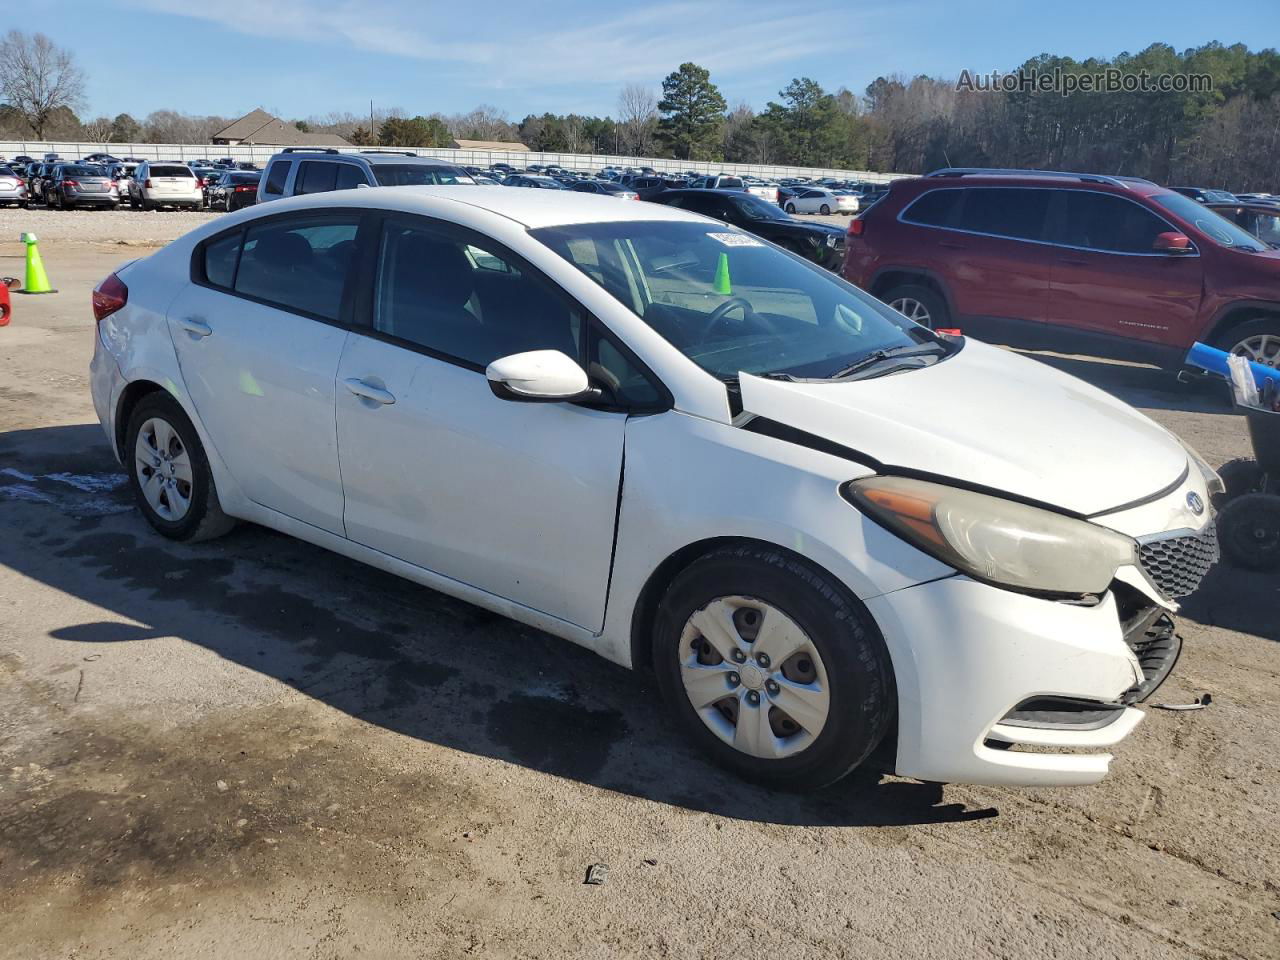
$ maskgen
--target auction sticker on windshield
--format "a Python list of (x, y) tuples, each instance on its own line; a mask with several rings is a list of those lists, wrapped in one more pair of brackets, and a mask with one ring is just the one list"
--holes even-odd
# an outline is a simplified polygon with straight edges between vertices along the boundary
[(745, 234), (722, 232), (708, 233), (708, 236), (727, 246), (736, 247), (761, 247), (765, 245), (762, 242), (754, 237)]

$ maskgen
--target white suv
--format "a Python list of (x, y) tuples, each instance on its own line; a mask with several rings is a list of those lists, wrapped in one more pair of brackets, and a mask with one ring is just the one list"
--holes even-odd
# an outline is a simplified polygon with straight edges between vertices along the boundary
[(128, 200), (133, 209), (152, 210), (163, 206), (182, 207), (194, 209), (203, 209), (204, 196), (201, 182), (192, 169), (185, 164), (174, 162), (144, 161), (137, 166), (128, 185)]
[(1210, 497), (1217, 475), (1175, 437), (1115, 398), (1035, 360), (919, 326), (827, 271), (738, 229), (668, 205), (627, 203), (581, 193), (475, 186), (333, 192), (257, 206), (201, 228), (106, 278), (94, 293), (93, 403), (146, 519), (161, 535), (184, 542), (225, 534), (238, 518), (265, 525), (578, 643), (621, 665), (654, 672), (678, 723), (714, 758), (749, 778), (808, 788), (841, 778), (887, 738), (892, 768), (924, 780), (1041, 785), (1089, 784), (1105, 776), (1114, 746), (1144, 717), (1134, 705), (1160, 685), (1178, 656), (1173, 597), (1194, 588), (1215, 558)]

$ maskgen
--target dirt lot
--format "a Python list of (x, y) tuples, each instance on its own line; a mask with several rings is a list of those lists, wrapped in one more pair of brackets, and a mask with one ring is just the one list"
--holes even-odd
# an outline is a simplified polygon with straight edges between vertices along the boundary
[[(866, 772), (813, 797), (782, 796), (746, 786), (703, 763), (658, 710), (652, 683), (536, 632), (262, 529), (244, 528), (218, 542), (183, 548), (159, 539), (134, 511), (91, 409), (85, 376), (93, 337), (88, 292), (117, 262), (145, 251), (92, 242), (110, 214), (53, 215), (84, 232), (66, 236), (18, 211), (0, 214), (0, 274), (21, 274), (17, 233), (35, 228), (57, 295), (16, 299), (14, 324), (0, 330), (0, 957), (318, 957), (696, 957), (1268, 958), (1280, 953), (1280, 581), (1219, 567), (1184, 610), (1185, 656), (1157, 701), (1180, 702), (1212, 692), (1207, 711), (1152, 712), (1119, 753), (1108, 781), (1088, 789), (1019, 791), (922, 784)], [(1045, 357), (1118, 393), (1187, 437), (1215, 464), (1247, 452), (1242, 425), (1215, 396), (1181, 389), (1151, 369)], [(190, 226), (180, 216), (115, 214), (169, 224), (170, 235)], [(603, 886), (582, 884), (588, 864), (611, 866)]]

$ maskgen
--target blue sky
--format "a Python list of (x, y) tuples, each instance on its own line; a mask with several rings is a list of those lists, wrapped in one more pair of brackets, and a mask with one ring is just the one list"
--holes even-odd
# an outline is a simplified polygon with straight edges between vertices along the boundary
[(1280, 46), (1280, 4), (1273, 0), (1126, 2), (1082, 0), (1053, 4), (996, 0), (975, 4), (928, 0), (898, 2), (747, 0), (500, 0), (484, 4), (433, 0), (67, 0), (43, 29), (58, 43), (74, 51), (89, 78), (86, 117), (128, 111), (140, 118), (154, 109), (237, 116), (258, 105), (288, 118), (338, 111), (367, 112), (371, 97), (380, 107), (400, 106), (411, 113), (461, 112), (483, 103), (494, 104), (514, 119), (544, 111), (610, 114), (622, 84), (640, 81), (658, 90), (663, 76), (687, 59), (708, 67), (727, 100), (760, 107), (794, 76), (811, 76), (832, 91), (842, 85), (859, 92), (878, 75), (1007, 70), (1043, 51), (1083, 58), (1139, 50), (1158, 40), (1180, 49), (1213, 40), (1245, 43), (1252, 49)]

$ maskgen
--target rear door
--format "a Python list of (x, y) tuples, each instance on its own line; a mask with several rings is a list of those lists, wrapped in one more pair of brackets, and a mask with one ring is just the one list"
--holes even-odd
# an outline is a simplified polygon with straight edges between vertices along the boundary
[(1182, 230), (1135, 201), (1119, 195), (1089, 190), (1055, 190), (1052, 233), (1054, 242), (1048, 318), (1049, 323), (1100, 334), (1169, 345), (1188, 345), (1195, 339), (1203, 272), (1199, 253), (1173, 255), (1152, 250), (1157, 234)]
[[(946, 211), (949, 227), (931, 233), (929, 240), (932, 255), (937, 259), (952, 299), (953, 310), (962, 317), (1006, 319), (1039, 323), (1045, 319), (1050, 279), (1050, 251), (1042, 242), (1046, 229), (1050, 192), (1046, 188), (964, 187), (958, 208)], [(902, 214), (907, 221), (921, 200)]]
[(335, 428), (335, 377), (347, 333), (343, 322), (351, 307), (345, 299), (349, 267), (355, 261), (360, 214), (341, 211), (319, 215), (296, 214), (255, 221), (246, 228), (213, 238), (198, 248), (192, 282), (169, 308), (168, 319), (185, 384), (212, 443), (246, 496), (256, 503), (335, 534), (342, 534), (342, 493)]

